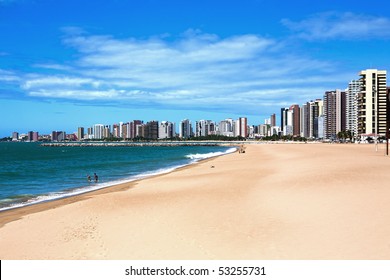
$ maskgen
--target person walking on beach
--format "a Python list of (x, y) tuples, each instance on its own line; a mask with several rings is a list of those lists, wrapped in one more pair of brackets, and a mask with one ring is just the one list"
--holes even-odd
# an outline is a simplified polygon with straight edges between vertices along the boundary
[(94, 179), (96, 184), (98, 181), (98, 176), (95, 172), (94, 175)]

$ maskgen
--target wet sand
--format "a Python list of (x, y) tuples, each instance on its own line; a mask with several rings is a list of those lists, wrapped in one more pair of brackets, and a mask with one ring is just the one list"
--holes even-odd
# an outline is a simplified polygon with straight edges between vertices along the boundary
[(203, 259), (207, 260), (214, 259), (353, 259), (390, 259), (390, 157), (385, 157), (383, 145), (376, 153), (374, 145), (337, 144), (246, 144), (245, 153), (235, 153), (215, 158), (166, 174), (78, 196), (0, 213), (0, 259)]

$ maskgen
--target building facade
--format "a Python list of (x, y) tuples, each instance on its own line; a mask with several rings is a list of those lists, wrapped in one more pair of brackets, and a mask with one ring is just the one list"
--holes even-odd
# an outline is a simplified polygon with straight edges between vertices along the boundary
[(300, 134), (300, 108), (298, 104), (293, 104), (295, 105), (291, 105), (289, 109), (289, 112), (291, 112), (291, 116), (292, 134), (294, 136), (299, 136)]
[(353, 80), (349, 82), (348, 88), (346, 91), (346, 130), (351, 132), (354, 137), (358, 135), (358, 124), (357, 126), (358, 120), (358, 95), (360, 91), (360, 81), (358, 80)]
[(161, 121), (159, 125), (159, 139), (168, 139), (173, 138), (175, 133), (174, 134), (175, 129), (174, 128), (174, 124), (171, 122), (165, 121)]
[(185, 139), (191, 138), (193, 134), (192, 129), (191, 121), (189, 119), (185, 119), (180, 122), (179, 135), (180, 138)]
[(326, 91), (324, 95), (323, 103), (324, 113), (323, 112), (324, 118), (323, 122), (324, 132), (324, 138), (329, 139), (336, 139), (338, 133), (346, 130), (346, 93), (338, 89), (333, 91)]
[(358, 134), (362, 136), (371, 134), (376, 135), (385, 135), (386, 131), (386, 91), (387, 93), (386, 86), (387, 72), (384, 70), (369, 69), (361, 71), (359, 74), (360, 88), (357, 101), (358, 109)]
[(196, 122), (195, 136), (198, 137), (207, 136), (212, 134), (214, 126), (212, 121), (210, 120), (201, 120)]
[(77, 138), (78, 141), (82, 141), (80, 140), (84, 139), (84, 133), (85, 135), (84, 131), (84, 127), (78, 127)]
[(236, 135), (234, 136), (239, 136), (244, 138), (248, 137), (248, 129), (247, 118), (245, 117), (241, 117), (237, 120), (236, 131)]

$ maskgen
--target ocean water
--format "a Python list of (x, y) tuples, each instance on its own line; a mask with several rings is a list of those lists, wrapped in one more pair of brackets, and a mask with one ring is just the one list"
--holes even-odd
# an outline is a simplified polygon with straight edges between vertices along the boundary
[[(114, 185), (119, 183), (132, 181), (141, 178), (168, 172), (180, 167), (191, 164), (199, 160), (232, 152), (236, 148), (213, 146), (198, 146), (150, 147), (146, 146), (140, 147), (44, 147), (37, 143), (25, 143), (3, 142), (0, 145), (0, 211), (74, 195)], [(99, 176), (99, 180), (96, 184), (93, 179), (94, 172)], [(92, 182), (88, 182), (87, 178), (89, 174), (92, 178)]]

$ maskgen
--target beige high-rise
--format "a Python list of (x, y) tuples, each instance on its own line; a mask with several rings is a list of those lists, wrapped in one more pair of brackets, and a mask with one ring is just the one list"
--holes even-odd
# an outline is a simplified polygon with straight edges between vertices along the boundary
[(373, 134), (385, 135), (386, 131), (386, 74), (387, 76), (386, 70), (369, 69), (359, 72), (361, 87), (358, 97), (358, 135)]

